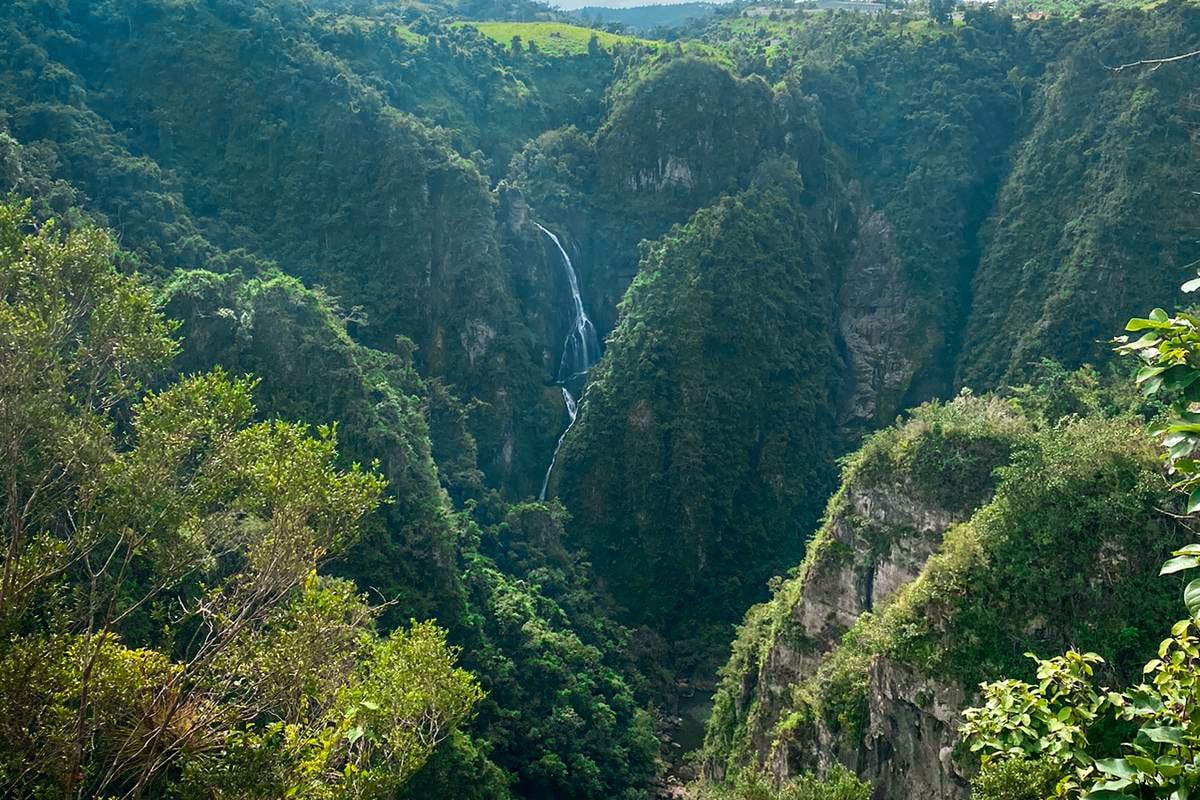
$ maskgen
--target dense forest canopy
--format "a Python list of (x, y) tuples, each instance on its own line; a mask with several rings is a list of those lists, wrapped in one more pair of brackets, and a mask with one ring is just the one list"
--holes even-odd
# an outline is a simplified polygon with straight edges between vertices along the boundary
[(746, 2), (567, 12), (529, 0), (10, 0), (0, 9), (0, 794), (17, 798), (407, 798), (411, 800), (846, 800), (1171, 797), (1185, 800), (1200, 739), (1193, 722), (1200, 585), (1169, 576), (1200, 563), (1189, 520), (1199, 509), (1200, 320), (1187, 313), (1200, 253), (1200, 7), (1193, 2)]

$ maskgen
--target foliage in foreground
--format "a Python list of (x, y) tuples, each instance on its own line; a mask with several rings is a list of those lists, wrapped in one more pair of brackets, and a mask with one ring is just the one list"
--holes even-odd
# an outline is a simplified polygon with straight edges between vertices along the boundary
[(109, 236), (87, 227), (63, 236), (52, 222), (33, 232), (26, 208), (3, 204), (0, 216), (0, 525), (5, 544), (0, 585), (0, 781), (10, 796), (158, 796), (171, 791), (187, 797), (389, 797), (482, 697), (474, 678), (454, 665), (455, 652), (430, 622), (382, 636), (373, 627), (377, 613), (348, 581), (318, 577), (316, 568), (354, 541), (359, 519), (377, 506), (385, 481), (371, 469), (338, 467), (335, 428), (255, 419), (251, 379), (234, 379), (219, 371), (187, 377), (158, 392), (143, 390), (176, 352), (169, 325), (154, 309), (148, 289), (113, 270), (115, 248)]
[[(1016, 761), (1053, 766), (1060, 776), (1049, 797), (1091, 800), (1130, 800), (1154, 796), (1185, 800), (1200, 779), (1200, 722), (1195, 713), (1200, 701), (1200, 578), (1186, 585), (1182, 595), (1189, 616), (1175, 623), (1154, 658), (1143, 666), (1143, 682), (1122, 692), (1095, 684), (1094, 670), (1104, 660), (1096, 654), (1073, 651), (1047, 660), (1028, 654), (1037, 664), (1037, 684), (1011, 679), (982, 684), (984, 705), (966, 710), (962, 733), (971, 750), (981, 754), (985, 766), (977, 783), (995, 782), (997, 766)], [(1161, 396), (1173, 404), (1167, 423), (1158, 426), (1176, 489), (1188, 493), (1188, 514), (1200, 509), (1200, 467), (1192, 456), (1200, 440), (1200, 417), (1195, 411), (1200, 389), (1200, 319), (1183, 311), (1173, 317), (1157, 308), (1147, 318), (1130, 320), (1126, 330), (1144, 333), (1135, 341), (1119, 338), (1119, 352), (1137, 355), (1144, 364), (1136, 379), (1146, 396)], [(1106, 721), (1115, 719), (1133, 728), (1135, 733), (1116, 750), (1096, 745), (1096, 731)], [(1179, 548), (1161, 568), (1162, 576), (1200, 567), (1200, 543)], [(1019, 766), (1013, 773), (1015, 779), (1028, 784), (1029, 770)], [(1200, 278), (1183, 285), (1185, 293), (1200, 289)], [(1002, 797), (988, 788), (984, 795)]]

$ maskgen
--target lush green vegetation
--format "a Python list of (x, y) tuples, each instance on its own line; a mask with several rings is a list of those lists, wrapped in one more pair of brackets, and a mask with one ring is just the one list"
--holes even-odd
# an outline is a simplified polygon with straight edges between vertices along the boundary
[[(1152, 659), (1141, 668), (1142, 682), (1123, 692), (1094, 685), (1095, 667), (1106, 663), (1098, 653), (1073, 650), (1055, 658), (1041, 659), (1028, 652), (1037, 664), (1037, 685), (1011, 679), (981, 684), (984, 704), (966, 710), (962, 733), (972, 752), (982, 753), (983, 768), (976, 783), (980, 795), (992, 797), (1041, 785), (1039, 797), (1124, 798), (1186, 795), (1195, 780), (1194, 752), (1200, 739), (1191, 715), (1197, 689), (1197, 620), (1200, 616), (1200, 581), (1191, 580), (1182, 592), (1188, 617), (1174, 623)], [(1200, 438), (1200, 430), (1195, 423), (1193, 386), (1200, 375), (1198, 320), (1184, 311), (1174, 318), (1157, 308), (1146, 318), (1135, 318), (1126, 325), (1127, 331), (1146, 332), (1133, 343), (1121, 336), (1119, 351), (1137, 355), (1145, 364), (1136, 377), (1146, 395), (1162, 395), (1172, 400), (1172, 414), (1161, 427), (1171, 472), (1179, 478), (1174, 488), (1188, 496), (1187, 514), (1200, 510), (1200, 473), (1192, 456)], [(1192, 543), (1175, 550), (1159, 574), (1172, 575), (1200, 567), (1200, 545)], [(1096, 734), (1111, 719), (1124, 720), (1133, 731), (1115, 755)], [(1186, 293), (1200, 288), (1200, 279), (1193, 279), (1182, 287)], [(1051, 785), (1047, 778), (1029, 779), (1049, 772), (1060, 777)]]
[[(398, 334), (412, 339), (422, 373), (446, 380), (465, 400), (477, 400), (473, 422), (484, 470), (495, 483), (536, 486), (554, 435), (548, 428), (557, 413), (557, 397), (542, 386), (542, 360), (529, 325), (546, 324), (527, 315), (503, 255), (492, 195), (481, 171), (489, 158), (471, 148), (480, 126), (495, 125), (498, 113), (519, 121), (526, 93), (510, 71), (497, 69), (499, 55), (476, 33), (414, 23), (414, 30), (426, 31), (423, 45), (392, 34), (393, 28), (340, 17), (304, 20), (291, 4), (227, 3), (214, 7), (166, 2), (53, 9), (48, 20), (23, 1), (6, 7), (3, 87), (11, 135), (34, 148), (18, 150), (20, 160), (55, 165), (56, 175), (97, 200), (66, 197), (56, 205), (87, 204), (121, 233), (122, 243), (155, 268), (182, 266), (253, 274), (276, 262), (290, 274), (322, 285), (355, 313), (353, 328), (361, 342), (390, 351)], [(46, 204), (55, 196), (30, 175), (17, 188)], [(438, 123), (462, 124), (462, 155)], [(497, 137), (493, 158), (508, 160), (503, 137)], [(497, 113), (488, 113), (483, 96), (497, 93)], [(181, 49), (174, 31), (186, 29), (189, 46)], [(447, 105), (469, 110), (443, 115)], [(612, 65), (600, 57), (600, 75)], [(395, 67), (416, 60), (407, 72)]]
[(870, 785), (858, 779), (847, 769), (839, 765), (833, 769), (828, 777), (821, 779), (811, 775), (805, 775), (798, 779), (787, 781), (780, 785), (764, 776), (752, 773), (742, 773), (727, 785), (706, 785), (699, 787), (698, 800), (868, 800), (870, 796)]
[[(1155, 457), (1137, 423), (1083, 419), (1037, 433), (1018, 453), (1012, 464), (1001, 469), (996, 499), (948, 537), (943, 552), (908, 591), (875, 622), (864, 623), (864, 632), (874, 625), (888, 651), (914, 661), (928, 671), (955, 677), (970, 686), (985, 675), (1013, 671), (1027, 649), (1044, 650), (1053, 641), (1089, 642), (1091, 648), (1104, 653), (1118, 674), (1129, 675), (1141, 653), (1155, 645), (1158, 631), (1151, 626), (1170, 614), (1170, 589), (1154, 583), (1154, 570), (1145, 568), (1176, 545), (1181, 532), (1158, 512), (1167, 502)], [(1122, 576), (1108, 575), (1091, 556), (1101, 546), (1129, 556), (1129, 572)], [(1040, 623), (1030, 630), (1027, 621), (1036, 616)], [(944, 626), (962, 626), (950, 635)]]
[(374, 625), (380, 612), (348, 582), (316, 576), (316, 567), (354, 541), (359, 520), (376, 507), (385, 481), (374, 471), (337, 468), (335, 428), (254, 419), (251, 379), (232, 379), (219, 370), (182, 379), (158, 392), (144, 393), (145, 382), (160, 373), (176, 348), (145, 287), (114, 272), (112, 240), (90, 228), (62, 235), (51, 222), (32, 233), (22, 208), (0, 205), (0, 331), (5, 397), (0, 412), (4, 461), (3, 532), (6, 548), (0, 603), (3, 744), (0, 748), (0, 780), (12, 796), (154, 794), (237, 797), (389, 797), (483, 697), (474, 678), (456, 666), (444, 632), (427, 623), (381, 635)]
[[(1012, 168), (1000, 192), (972, 289), (975, 299), (967, 325), (959, 367), (961, 381), (974, 385), (1024, 381), (1030, 366), (1052, 341), (1059, 358), (1070, 366), (1105, 355), (1103, 343), (1131, 311), (1173, 296), (1199, 252), (1193, 238), (1164, 233), (1186, 230), (1195, 217), (1197, 196), (1192, 193), (1187, 171), (1174, 168), (1194, 157), (1194, 124), (1176, 111), (1191, 93), (1198, 65), (1185, 61), (1176, 69), (1110, 71), (1096, 66), (1126, 63), (1128, 53), (1188, 51), (1197, 23), (1197, 8), (1183, 5), (1176, 14), (1115, 15), (1109, 24), (1080, 30), (1079, 38), (1048, 72), (1028, 135), (1014, 152)], [(1155, 209), (1156, 225), (1144, 226), (1146, 209)], [(1070, 187), (1089, 185), (1088, 192), (1074, 192)]]
[[(572, 24), (531, 1), (15, 0), (0, 7), (0, 193), (17, 198), (0, 212), (0, 393), (4, 584), (0, 586), (0, 785), (11, 795), (644, 799), (656, 772), (687, 776), (669, 741), (679, 694), (704, 691), (742, 618), (706, 742), (704, 799), (850, 798), (902, 795), (861, 740), (876, 714), (909, 714), (871, 704), (873, 680), (927, 681), (906, 708), (933, 715), (980, 680), (1031, 674), (1022, 653), (1094, 648), (1102, 682), (1128, 681), (1174, 613), (1170, 583), (1151, 574), (1182, 537), (1167, 485), (1193, 487), (1190, 416), (1166, 432), (1174, 476), (1165, 480), (1142, 419), (1159, 411), (1109, 374), (1104, 340), (1132, 310), (1169, 296), (1195, 258), (1196, 60), (1115, 71), (1108, 66), (1200, 48), (1200, 11), (1191, 3), (1086, 10), (1037, 24), (979, 8), (939, 22), (923, 9), (876, 16), (726, 7), (649, 40)], [(550, 478), (551, 501), (532, 503), (567, 420), (556, 370), (575, 312), (570, 277), (605, 345)], [(1193, 318), (1155, 313), (1128, 346), (1149, 358), (1142, 386), (1188, 393)], [(1048, 761), (991, 762), (976, 785), (988, 797), (1044, 785)], [(799, 614), (816, 586), (843, 615), (826, 631)], [(964, 792), (966, 780), (937, 752), (922, 761)]]
[(818, 309), (830, 301), (831, 281), (805, 213), (802, 183), (790, 164), (772, 163), (749, 191), (704, 210), (648, 248), (624, 303), (622, 322), (609, 340), (607, 355), (584, 398), (583, 413), (562, 454), (561, 497), (576, 514), (574, 532), (634, 621), (704, 635), (706, 627), (743, 607), (768, 577), (799, 559), (803, 545), (795, 526), (817, 517), (822, 487), (829, 484), (833, 423), (828, 394), (834, 371), (834, 346)]
[(453, 513), (445, 492), (464, 498), (479, 494), (481, 477), (470, 456), (474, 451), (463, 408), (438, 383), (421, 380), (411, 362), (354, 344), (325, 298), (283, 275), (253, 280), (194, 271), (179, 274), (164, 287), (165, 310), (182, 323), (182, 368), (214, 362), (231, 371), (259, 373), (257, 395), (275, 414), (321, 422), (337, 420), (343, 448), (350, 455), (377, 458), (390, 484), (389, 503), (364, 520), (361, 539), (330, 568), (391, 600), (385, 621), (430, 615), (450, 626), (452, 641), (463, 647), (462, 664), (476, 673), (487, 693), (474, 724), (413, 783), (413, 797), (456, 797), (463, 784), (477, 782), (484, 796), (611, 798), (643, 784), (651, 771), (656, 742), (630, 681), (638, 672), (625, 648), (627, 633), (609, 621), (610, 610), (591, 593), (589, 571), (563, 548), (562, 516), (539, 505), (507, 509), (493, 497), (482, 502), (474, 516)]
[[(1169, 492), (1142, 422), (1092, 413), (1062, 419), (1018, 419), (993, 401), (924, 410), (903, 428), (875, 435), (849, 463), (841, 498), (881, 480), (904, 487), (905, 497), (924, 497), (925, 507), (978, 507), (968, 522), (952, 527), (917, 579), (906, 585), (886, 607), (863, 614), (809, 676), (768, 707), (748, 703), (746, 686), (772, 677), (766, 655), (781, 644), (803, 648), (790, 631), (794, 615), (801, 612), (805, 587), (830, 559), (845, 557), (818, 536), (797, 576), (780, 587), (770, 603), (752, 610), (742, 627), (719, 694), (706, 746), (709, 759), (732, 770), (763, 757), (752, 736), (768, 735), (772, 752), (787, 752), (820, 724), (842, 743), (855, 743), (864, 733), (873, 664), (890, 663), (965, 689), (984, 679), (1027, 671), (1026, 651), (1049, 652), (1070, 642), (1103, 654), (1112, 680), (1126, 680), (1138, 674), (1146, 654), (1152, 652), (1175, 604), (1173, 588), (1155, 577), (1157, 564), (1185, 541), (1186, 531), (1159, 510), (1170, 505)], [(991, 500), (990, 480), (975, 485), (974, 496), (943, 494), (946, 483), (973, 472), (986, 478), (997, 463), (995, 494)], [(943, 456), (905, 463), (906, 454), (939, 449)], [(845, 511), (836, 498), (830, 512), (831, 523)], [(920, 473), (938, 463), (945, 471)]]
[[(868, 570), (872, 554), (887, 555), (894, 543), (914, 536), (914, 531), (862, 517), (856, 512), (855, 498), (899, 494), (927, 508), (961, 518), (989, 500), (996, 484), (995, 469), (1007, 462), (1018, 443), (1031, 432), (1031, 421), (1001, 400), (963, 397), (945, 405), (934, 404), (916, 409), (906, 423), (876, 433), (843, 462), (842, 486), (830, 502), (822, 528), (809, 540), (804, 559), (774, 591), (771, 601), (752, 607), (738, 631), (731, 658), (724, 668), (705, 745), (706, 757), (733, 771), (754, 757), (750, 745), (755, 731), (772, 732), (794, 709), (754, 698), (751, 687), (769, 677), (762, 673), (769, 664), (772, 650), (780, 646), (811, 652), (815, 646), (798, 624), (795, 613), (820, 575), (833, 572), (849, 561), (857, 574)], [(855, 553), (851, 548), (854, 537), (868, 544), (869, 553)], [(865, 672), (852, 672), (845, 677), (857, 682), (865, 679)], [(843, 532), (847, 526), (854, 532), (850, 537)]]

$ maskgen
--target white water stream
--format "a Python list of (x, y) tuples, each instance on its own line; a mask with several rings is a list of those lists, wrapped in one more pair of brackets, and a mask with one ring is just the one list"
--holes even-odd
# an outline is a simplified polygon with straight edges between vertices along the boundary
[(558, 440), (539, 495), (539, 500), (545, 500), (551, 475), (562, 444), (578, 416), (578, 402), (568, 386), (571, 382), (584, 377), (599, 357), (599, 342), (595, 329), (584, 308), (580, 291), (578, 278), (570, 258), (558, 237), (540, 224), (535, 223), (539, 230), (555, 245), (567, 277), (572, 299), (572, 323), (565, 341), (555, 381), (561, 388), (569, 420)]

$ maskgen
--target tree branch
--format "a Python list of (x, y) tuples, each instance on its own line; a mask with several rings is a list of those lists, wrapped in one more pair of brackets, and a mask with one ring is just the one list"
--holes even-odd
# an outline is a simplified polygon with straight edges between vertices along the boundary
[(1164, 64), (1180, 61), (1194, 57), (1200, 56), (1200, 50), (1195, 50), (1190, 52), (1170, 57), (1154, 59), (1145, 59), (1116, 66), (1110, 66), (1104, 65), (1106, 69), (1116, 72), (1131, 68), (1142, 66), (1152, 66), (1152, 71), (1157, 69)]

